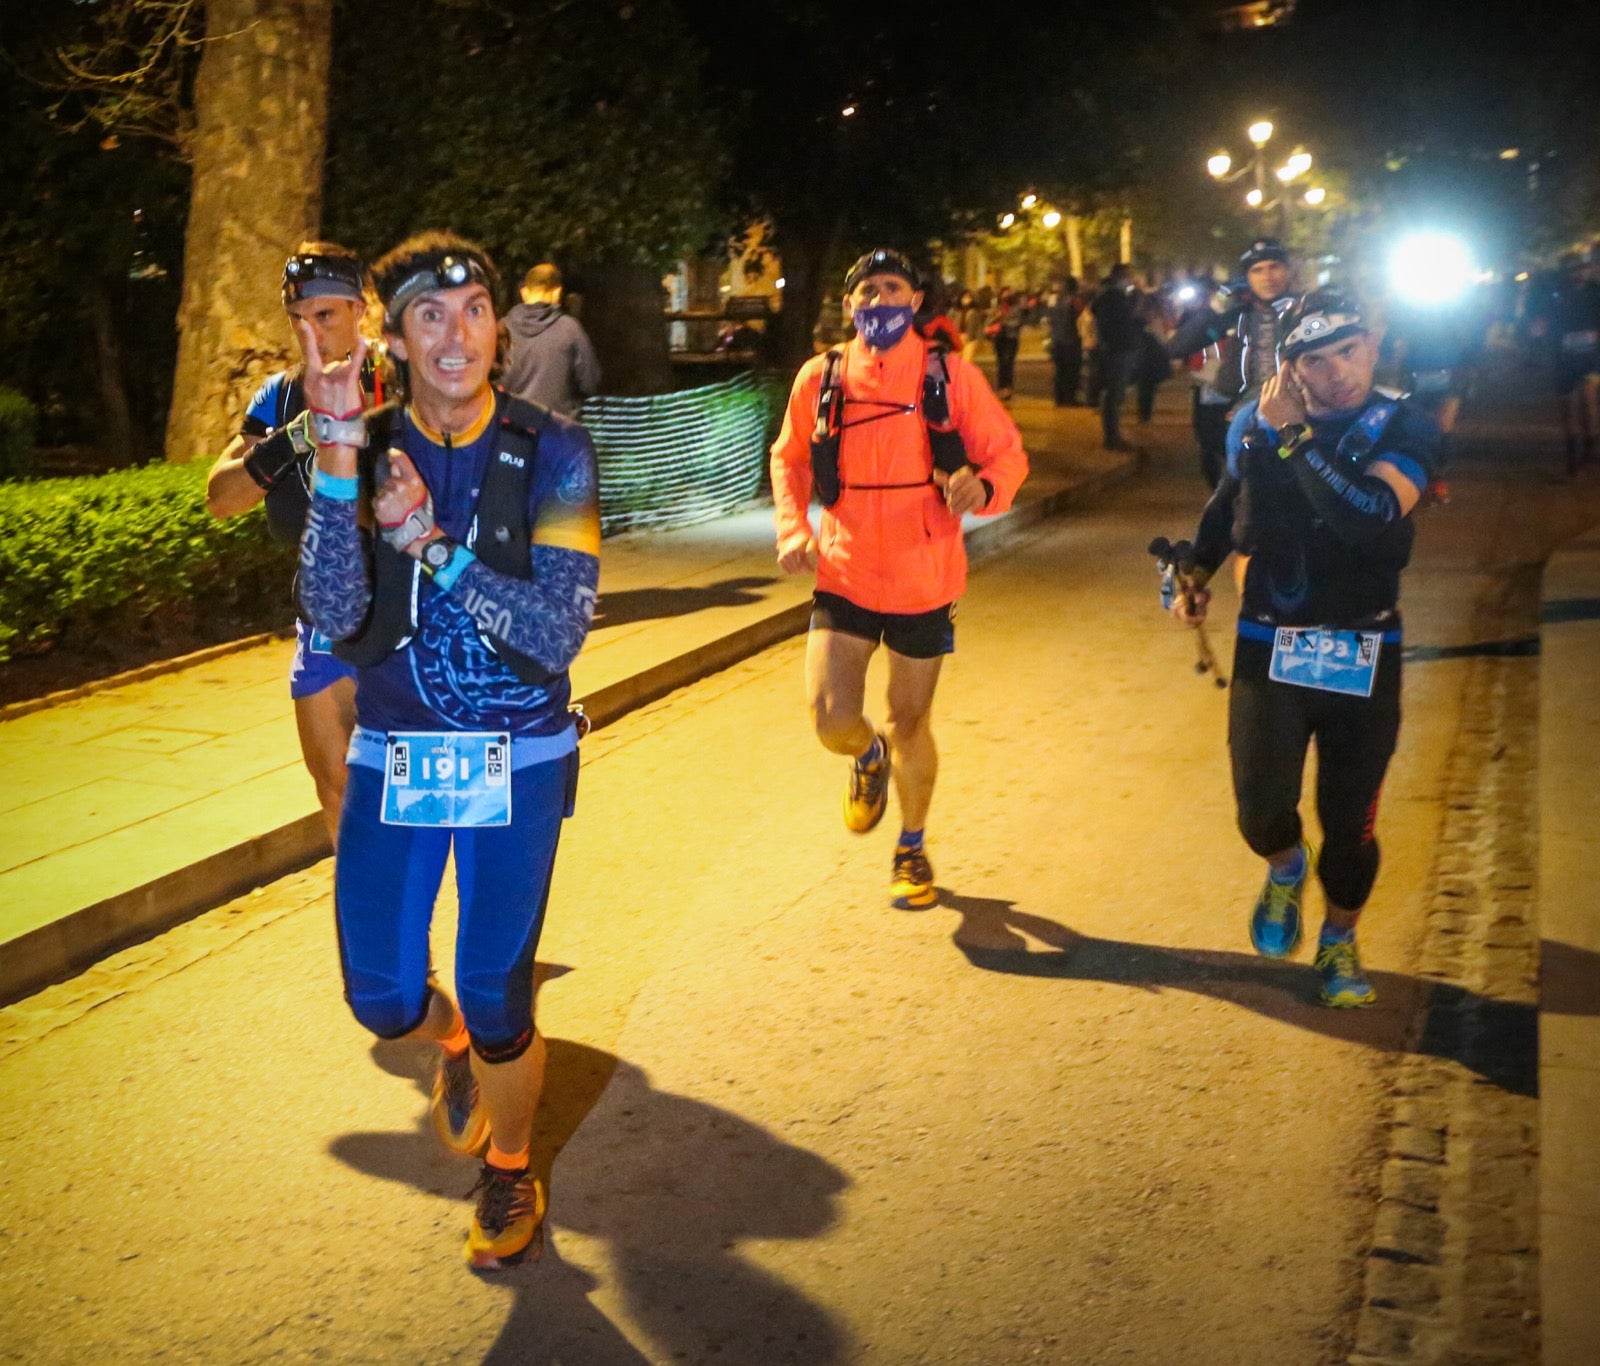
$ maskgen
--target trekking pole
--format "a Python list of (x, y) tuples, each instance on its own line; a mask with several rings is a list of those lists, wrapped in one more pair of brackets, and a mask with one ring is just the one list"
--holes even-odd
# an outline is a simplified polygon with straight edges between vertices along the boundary
[[(1169, 611), (1176, 596), (1181, 593), (1191, 614), (1194, 605), (1191, 591), (1185, 585), (1195, 570), (1193, 545), (1186, 539), (1173, 543), (1167, 537), (1156, 537), (1149, 543), (1148, 552), (1157, 558), (1157, 568), (1162, 577), (1161, 597), (1163, 608)], [(1221, 670), (1211, 646), (1204, 620), (1195, 625), (1197, 657), (1193, 670), (1200, 675), (1211, 674), (1218, 689), (1226, 688), (1227, 680)]]

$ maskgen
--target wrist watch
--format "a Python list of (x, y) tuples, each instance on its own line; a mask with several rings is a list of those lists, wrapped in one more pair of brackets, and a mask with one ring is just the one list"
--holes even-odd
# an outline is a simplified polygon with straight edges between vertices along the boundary
[(308, 409), (313, 440), (318, 446), (331, 445), (344, 445), (360, 449), (366, 447), (368, 440), (366, 424), (361, 416), (347, 419), (338, 419), (329, 414)]
[(455, 544), (448, 537), (440, 536), (430, 541), (422, 548), (420, 556), (422, 564), (431, 573), (436, 573), (446, 567), (454, 554)]
[(1306, 437), (1310, 431), (1306, 423), (1292, 423), (1279, 430), (1278, 455), (1285, 460), (1291, 456), (1296, 448)]

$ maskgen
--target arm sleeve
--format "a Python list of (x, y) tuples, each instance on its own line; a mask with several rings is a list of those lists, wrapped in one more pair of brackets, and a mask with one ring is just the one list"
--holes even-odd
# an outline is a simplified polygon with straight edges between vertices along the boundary
[(810, 439), (815, 420), (823, 360), (818, 358), (802, 367), (792, 387), (780, 433), (770, 452), (770, 466), (774, 500), (774, 515), (777, 539), (780, 544), (801, 530), (814, 535), (808, 513), (812, 484), (810, 457)]
[(1202, 513), (1194, 539), (1195, 564), (1206, 571), (1208, 577), (1215, 573), (1233, 550), (1232, 536), (1236, 503), (1241, 486), (1239, 480), (1231, 471), (1223, 475)]
[(1217, 342), (1227, 329), (1227, 317), (1203, 308), (1179, 325), (1166, 345), (1167, 356), (1172, 359), (1184, 359)]
[(299, 592), (302, 606), (313, 625), (336, 641), (355, 635), (367, 618), (373, 594), (371, 569), (357, 522), (357, 502), (333, 500), (317, 492), (312, 498), (300, 544)]
[[(1317, 513), (1347, 545), (1370, 546), (1404, 518), (1396, 493), (1388, 482), (1363, 470), (1352, 461), (1335, 453), (1330, 455), (1308, 442), (1295, 451), (1289, 462), (1298, 483)], [(1428, 486), (1437, 455), (1437, 433), (1428, 422), (1405, 415), (1395, 420), (1399, 429), (1372, 458), (1392, 464), (1416, 488), (1419, 496)]]
[(990, 491), (990, 497), (978, 516), (996, 515), (1009, 509), (1030, 468), (1018, 428), (980, 370), (952, 353), (946, 359), (949, 373), (953, 420), (962, 438), (969, 459)]
[(589, 435), (575, 423), (547, 429), (541, 440), (541, 454), (553, 456), (532, 491), (531, 581), (504, 575), (473, 559), (451, 586), (448, 593), (466, 603), (477, 621), (496, 620), (502, 628), (487, 633), (556, 674), (568, 669), (584, 643), (598, 602), (600, 519), (596, 463)]

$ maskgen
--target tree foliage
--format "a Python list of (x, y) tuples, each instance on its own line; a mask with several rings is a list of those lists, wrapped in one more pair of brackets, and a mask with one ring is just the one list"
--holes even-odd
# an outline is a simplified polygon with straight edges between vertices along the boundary
[(666, 0), (577, 4), (547, 0), (338, 0), (325, 223), (328, 234), (373, 254), (419, 229), (446, 226), (482, 241), (511, 273), (548, 258), (565, 265), (624, 264), (661, 268), (703, 243), (718, 225), (712, 207), (723, 162), (717, 130), (699, 93), (700, 54)]

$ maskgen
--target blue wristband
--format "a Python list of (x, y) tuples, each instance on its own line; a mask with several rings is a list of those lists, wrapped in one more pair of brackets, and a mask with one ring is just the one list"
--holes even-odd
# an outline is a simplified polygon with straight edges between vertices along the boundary
[(476, 561), (476, 556), (464, 546), (456, 545), (449, 560), (444, 567), (433, 574), (433, 581), (442, 590), (449, 591), (468, 566)]
[(359, 480), (356, 476), (342, 477), (329, 475), (319, 467), (313, 470), (312, 481), (312, 491), (334, 501), (353, 503), (357, 501), (359, 494)]

